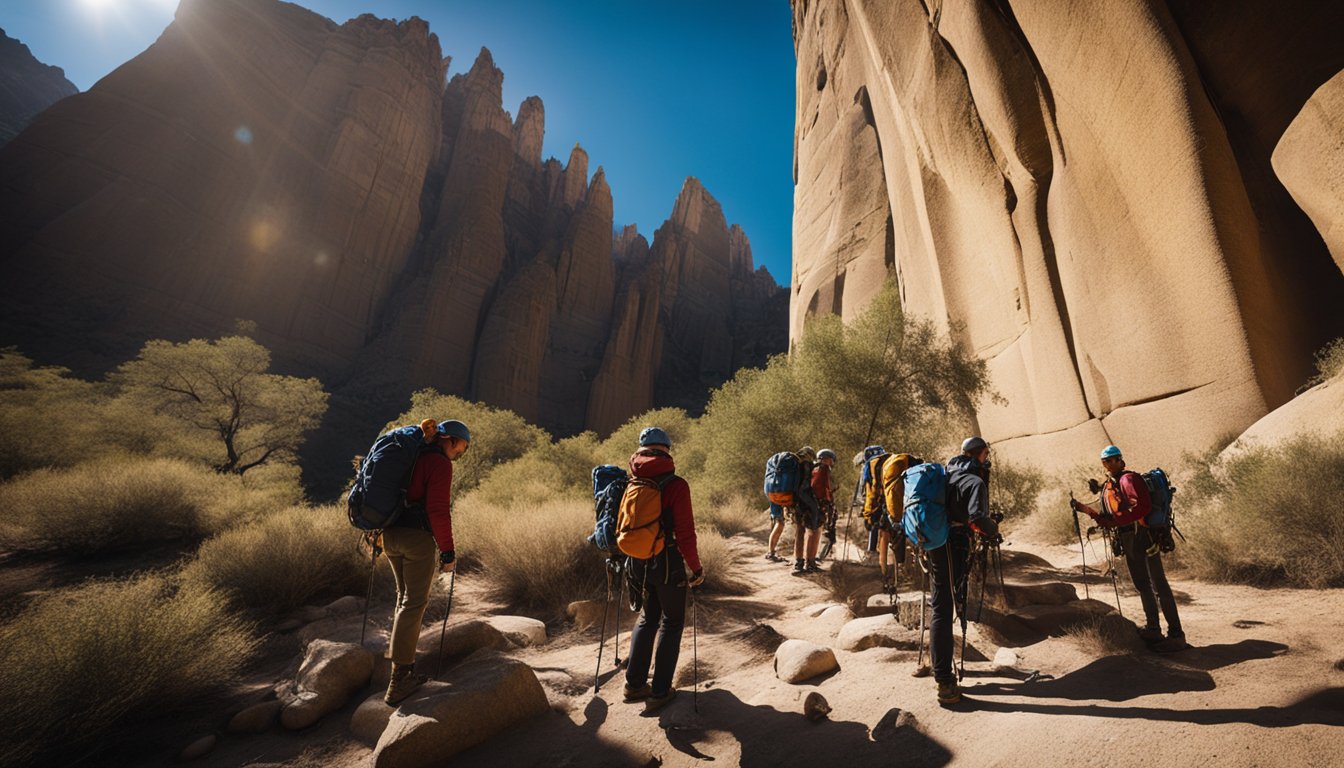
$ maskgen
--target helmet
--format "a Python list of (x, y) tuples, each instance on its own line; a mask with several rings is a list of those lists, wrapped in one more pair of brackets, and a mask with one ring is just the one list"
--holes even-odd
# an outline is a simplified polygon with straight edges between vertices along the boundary
[(437, 429), (437, 434), (441, 437), (451, 437), (459, 439), (469, 443), (471, 440), (471, 435), (467, 426), (462, 422), (458, 420), (448, 420), (438, 424)]
[(962, 452), (978, 451), (987, 447), (986, 441), (982, 437), (974, 436), (966, 439), (961, 446)]
[(829, 449), (822, 449), (817, 452), (817, 459), (822, 460), (828, 458), (835, 460), (838, 458), (835, 452)]
[(1104, 460), (1105, 459), (1116, 457), (1121, 457), (1122, 454), (1120, 449), (1114, 445), (1109, 445), (1103, 449), (1100, 454), (1100, 458)]
[(639, 436), (639, 445), (642, 447), (653, 445), (661, 445), (671, 447), (671, 439), (663, 429), (656, 427), (646, 427), (641, 432)]
[(808, 460), (814, 460), (817, 456), (816, 451), (810, 446), (805, 446), (798, 452), (801, 457)]

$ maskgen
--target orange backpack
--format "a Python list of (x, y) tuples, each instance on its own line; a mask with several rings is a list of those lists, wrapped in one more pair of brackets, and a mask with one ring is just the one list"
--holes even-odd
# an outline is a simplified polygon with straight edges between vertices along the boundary
[(649, 559), (664, 551), (665, 539), (662, 523), (663, 507), (661, 495), (663, 489), (676, 475), (669, 474), (657, 479), (638, 477), (631, 478), (621, 498), (616, 525), (616, 545), (624, 554), (637, 559)]

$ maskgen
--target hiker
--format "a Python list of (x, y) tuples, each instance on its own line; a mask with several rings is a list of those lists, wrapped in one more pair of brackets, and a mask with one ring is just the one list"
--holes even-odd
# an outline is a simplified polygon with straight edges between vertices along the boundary
[(816, 453), (818, 462), (812, 473), (811, 482), (813, 493), (820, 505), (823, 529), (821, 534), (826, 540), (821, 546), (816, 559), (823, 559), (833, 548), (836, 538), (837, 515), (834, 503), (834, 492), (836, 488), (832, 469), (837, 458), (835, 452), (829, 449), (822, 449)]
[[(693, 589), (704, 583), (704, 570), (699, 559), (690, 489), (685, 479), (675, 475), (675, 464), (670, 454), (671, 442), (666, 432), (659, 427), (646, 427), (639, 435), (639, 449), (630, 459), (631, 484), (627, 488), (627, 497), (641, 478), (655, 480), (660, 488), (662, 510), (656, 535), (661, 541), (661, 551), (648, 558), (630, 557), (632, 581), (642, 586), (643, 608), (638, 622), (632, 634), (624, 692), (625, 702), (644, 701), (645, 713), (660, 710), (675, 694), (672, 683), (679, 653), (686, 612), (688, 588)], [(652, 684), (648, 680), (651, 663), (653, 667)]]
[[(1127, 468), (1119, 447), (1110, 444), (1100, 452), (1100, 459), (1107, 478), (1100, 488), (1101, 511), (1071, 499), (1073, 510), (1087, 513), (1099, 526), (1113, 530), (1116, 534), (1118, 546), (1123, 552), (1131, 579), (1141, 599), (1146, 621), (1139, 635), (1154, 650), (1165, 652), (1176, 651), (1188, 648), (1178, 614), (1177, 605), (1163, 567), (1159, 542), (1153, 538), (1151, 529), (1144, 524), (1152, 508), (1149, 488), (1142, 475)], [(1159, 622), (1159, 605), (1168, 628), (1164, 639)]]
[(890, 592), (894, 580), (887, 577), (887, 561), (895, 528), (892, 515), (888, 515), (886, 497), (883, 491), (881, 479), (883, 464), (890, 454), (884, 452), (868, 459), (865, 469), (863, 485), (864, 503), (862, 515), (865, 527), (869, 532), (869, 552), (876, 551), (882, 583), (883, 592)]
[(817, 458), (817, 454), (811, 446), (804, 446), (797, 454), (802, 461), (801, 477), (804, 479), (795, 495), (794, 505), (791, 510), (795, 526), (794, 559), (793, 575), (803, 575), (807, 573), (817, 573), (821, 570), (815, 561), (819, 545), (822, 520), (822, 509), (812, 483), (813, 473)]
[(771, 522), (771, 529), (768, 539), (768, 551), (764, 559), (771, 562), (781, 562), (785, 559), (777, 555), (777, 547), (785, 527), (784, 507), (771, 501), (767, 509)]
[(384, 699), (387, 704), (394, 705), (408, 698), (428, 677), (414, 672), (417, 644), (421, 630), (421, 623), (436, 572), (449, 574), (456, 568), (450, 509), (453, 463), (465, 453), (471, 440), (470, 431), (463, 422), (455, 420), (440, 422), (435, 429), (431, 420), (426, 420), (425, 440), (428, 445), (415, 462), (406, 491), (406, 507), (393, 524), (382, 531), (384, 551), (394, 574), (397, 596), (389, 649), (393, 670)]
[(966, 611), (967, 577), (973, 532), (993, 538), (998, 532), (998, 525), (990, 514), (988, 499), (990, 462), (990, 446), (978, 435), (962, 442), (962, 453), (947, 461), (946, 504), (948, 531), (946, 544), (928, 551), (931, 598), (930, 650), (938, 702), (942, 705), (956, 704), (961, 696), (953, 666), (954, 651), (953, 634), (954, 610)]

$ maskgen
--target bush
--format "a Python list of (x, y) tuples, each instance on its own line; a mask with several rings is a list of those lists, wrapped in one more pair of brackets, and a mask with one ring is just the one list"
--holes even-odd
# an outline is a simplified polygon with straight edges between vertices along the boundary
[(149, 543), (199, 539), (287, 503), (298, 493), (297, 487), (286, 483), (249, 483), (242, 477), (221, 475), (209, 469), (175, 459), (132, 458), (111, 456), (68, 469), (39, 469), (0, 485), (0, 510), (9, 525), (0, 535), (0, 543), (13, 549), (58, 551), (84, 555), (112, 551)]
[(1344, 336), (1332, 341), (1316, 353), (1315, 358), (1317, 373), (1306, 382), (1303, 389), (1312, 387), (1327, 382), (1344, 371)]
[(1204, 578), (1261, 585), (1284, 584), (1312, 588), (1344, 586), (1344, 519), (1331, 506), (1332, 501), (1344, 496), (1344, 432), (1324, 437), (1313, 434), (1300, 435), (1274, 446), (1256, 447), (1207, 461), (1207, 471), (1198, 473), (1176, 498), (1178, 525), (1189, 539), (1179, 550), (1184, 562)]
[[(769, 526), (769, 516), (764, 501), (758, 504), (742, 496), (734, 496), (725, 502), (715, 503), (706, 500), (698, 499), (693, 503), (697, 522), (702, 528), (711, 527), (724, 537), (730, 537), (740, 533), (747, 533), (766, 530)], [(693, 497), (697, 494), (693, 485)]]
[(1010, 526), (1027, 519), (1036, 511), (1037, 503), (1045, 484), (1044, 475), (1031, 464), (1014, 464), (1004, 461), (994, 461), (989, 486), (989, 501), (991, 509), (1002, 513)]
[(97, 438), (101, 425), (94, 413), (110, 399), (104, 388), (92, 383), (69, 377), (67, 369), (52, 367), (33, 368), (31, 360), (12, 348), (0, 349), (0, 479), (39, 468), (70, 466), (104, 450), (107, 443)]
[(359, 533), (350, 527), (343, 507), (333, 506), (315, 508), (296, 506), (219, 535), (203, 543), (182, 573), (183, 583), (203, 589), (213, 589), (235, 606), (259, 618), (276, 617), (321, 598), (361, 593), (370, 567), (367, 557), (358, 550)]
[[(585, 500), (592, 516), (591, 470), (597, 461), (598, 444), (594, 433), (586, 432), (577, 436), (550, 443), (539, 444), (520, 457), (492, 467), (473, 493), (484, 503), (504, 508), (515, 509), (533, 505), (547, 499)], [(454, 493), (458, 492), (455, 478)]]
[(476, 487), (493, 467), (522, 456), (530, 450), (550, 444), (550, 436), (542, 429), (530, 424), (513, 412), (426, 389), (414, 393), (408, 410), (384, 427), (383, 431), (408, 424), (419, 424), (425, 417), (440, 421), (457, 418), (467, 424), (473, 437), (468, 450), (454, 465), (453, 494), (460, 495)]
[(597, 452), (598, 463), (626, 466), (630, 457), (638, 448), (638, 436), (645, 427), (656, 426), (665, 430), (672, 441), (672, 454), (677, 458), (678, 472), (683, 475), (696, 472), (700, 467), (696, 462), (692, 437), (697, 423), (683, 409), (669, 407), (652, 410), (633, 417), (602, 441)]
[(226, 610), (217, 595), (207, 590), (184, 588), (176, 591), (160, 576), (147, 576), (120, 583), (93, 583), (40, 597), (0, 631), (0, 720), (4, 725), (0, 743), (0, 764), (70, 764), (95, 752), (112, 729), (138, 718), (161, 717), (179, 707), (198, 703), (202, 697), (232, 681), (255, 647), (246, 626)]

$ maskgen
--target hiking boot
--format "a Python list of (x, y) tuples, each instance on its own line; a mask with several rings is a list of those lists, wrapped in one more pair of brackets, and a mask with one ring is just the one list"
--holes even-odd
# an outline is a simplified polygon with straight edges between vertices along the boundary
[(1186, 641), (1183, 634), (1171, 635), (1165, 639), (1152, 645), (1152, 650), (1161, 653), (1167, 653), (1181, 651), (1190, 647)]
[(643, 701), (649, 698), (652, 693), (651, 685), (647, 683), (637, 687), (632, 687), (627, 684), (624, 688), (624, 701), (628, 703)]
[(412, 666), (394, 668), (384, 699), (385, 703), (391, 706), (395, 706), (415, 692), (420, 686), (428, 680), (428, 676), (415, 673)]
[(673, 699), (676, 693), (676, 689), (670, 689), (667, 693), (661, 696), (650, 695), (645, 701), (644, 708), (644, 714), (654, 713), (662, 708)]
[(805, 570), (808, 573), (820, 573), (822, 570), (818, 565), (815, 560), (810, 560), (806, 563)]
[(956, 680), (946, 680), (937, 682), (937, 700), (940, 705), (945, 706), (958, 703), (961, 699), (961, 694)]
[(796, 560), (792, 570), (793, 575), (804, 575), (806, 571), (805, 569), (805, 565), (803, 560)]
[(1138, 630), (1138, 634), (1142, 641), (1150, 645), (1162, 641), (1164, 637), (1160, 627), (1145, 627)]
[(772, 552), (770, 552), (765, 555), (765, 560), (772, 562), (781, 562), (785, 559)]

